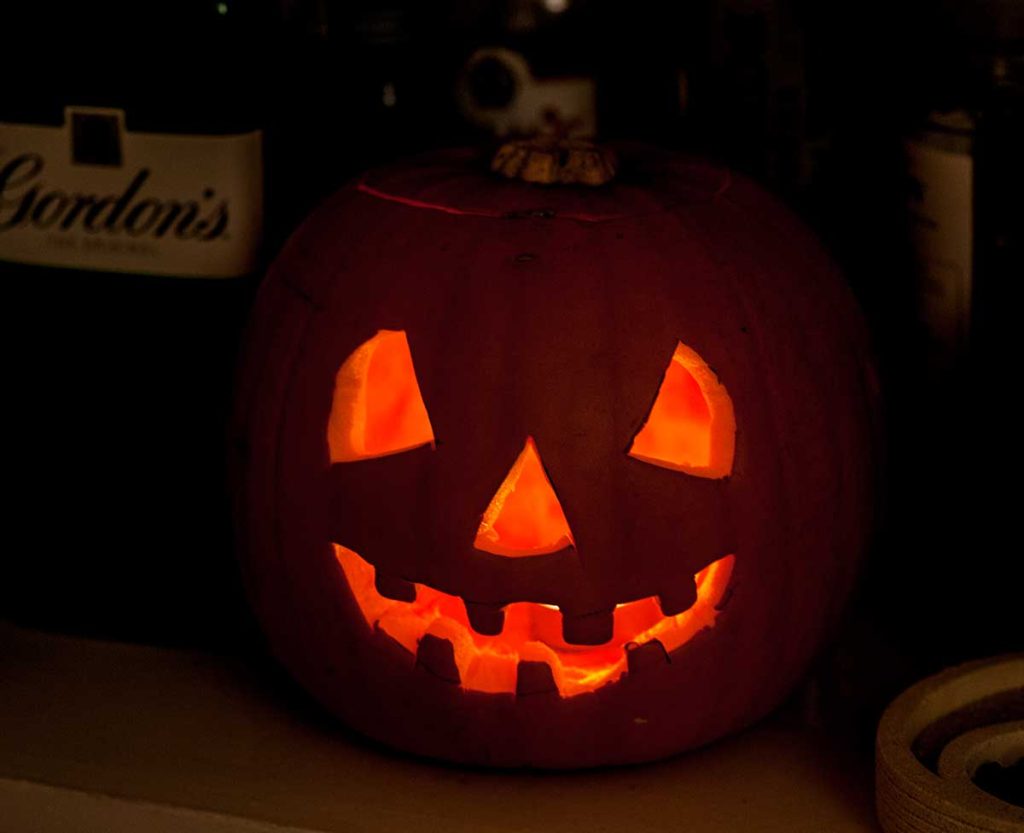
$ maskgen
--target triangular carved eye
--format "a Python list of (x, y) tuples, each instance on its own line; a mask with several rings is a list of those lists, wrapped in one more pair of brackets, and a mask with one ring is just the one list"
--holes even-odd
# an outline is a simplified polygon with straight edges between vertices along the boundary
[(328, 429), (331, 462), (347, 462), (393, 454), (434, 443), (434, 435), (416, 378), (407, 338), (404, 331), (382, 330), (355, 350), (345, 361), (336, 374), (333, 402)]
[(573, 544), (572, 534), (561, 506), (541, 462), (536, 446), (532, 438), (527, 438), (525, 446), (495, 494), (483, 515), (474, 544), (475, 549), (510, 557), (540, 555), (555, 552)]
[(629, 451), (630, 456), (649, 463), (705, 478), (723, 478), (732, 472), (736, 429), (732, 401), (715, 374), (695, 351), (680, 342), (672, 357), (647, 420), (634, 439)]

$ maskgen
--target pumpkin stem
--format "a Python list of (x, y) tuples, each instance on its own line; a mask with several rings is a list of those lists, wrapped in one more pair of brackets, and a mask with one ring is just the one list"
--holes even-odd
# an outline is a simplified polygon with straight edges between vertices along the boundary
[(613, 152), (590, 141), (555, 135), (543, 135), (532, 138), (508, 141), (499, 148), (491, 162), (491, 170), (508, 178), (539, 184), (580, 184), (596, 186), (602, 185), (612, 180), (616, 173), (617, 161)]

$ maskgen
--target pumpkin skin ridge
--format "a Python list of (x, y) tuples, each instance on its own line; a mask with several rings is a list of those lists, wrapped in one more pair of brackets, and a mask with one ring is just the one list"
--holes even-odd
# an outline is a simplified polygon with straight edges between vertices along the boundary
[[(741, 729), (773, 706), (803, 671), (791, 652), (776, 673), (759, 681), (755, 668), (735, 668), (726, 674), (722, 666), (752, 652), (750, 630), (738, 621), (748, 614), (743, 604), (751, 593), (769, 593), (757, 585), (768, 562), (762, 559), (760, 568), (748, 574), (744, 548), (738, 548), (737, 573), (731, 586), (734, 596), (714, 628), (700, 633), (682, 648), (664, 677), (656, 673), (643, 681), (619, 681), (595, 692), (570, 699), (577, 702), (567, 712), (544, 704), (539, 695), (518, 698), (501, 695), (470, 696), (416, 669), (410, 657), (390, 654), (384, 634), (363, 634), (356, 625), (366, 628), (345, 591), (332, 596), (327, 585), (337, 586), (340, 571), (331, 554), (326, 535), (303, 533), (306, 555), (296, 544), (297, 527), (287, 508), (270, 512), (279, 533), (273, 549), (279, 552), (274, 564), (248, 563), (248, 572), (264, 573), (261, 584), (272, 585), (287, 576), (295, 578), (280, 595), (270, 597), (261, 610), (275, 652), (320, 701), (364, 734), (424, 756), (442, 755), (451, 760), (492, 765), (570, 768), (608, 763), (630, 763), (662, 757)], [(303, 337), (302, 355), (296, 356), (286, 404), (276, 403), (281, 414), (277, 430), (281, 482), (275, 492), (285, 495), (302, 465), (289, 460), (296, 444), (290, 439), (301, 422), (302, 408), (290, 401), (294, 397), (302, 399), (315, 374), (303, 372), (301, 365), (324, 347), (322, 328), (314, 321)], [(334, 276), (322, 284), (317, 319), (336, 317), (349, 292), (342, 286), (350, 275), (363, 268), (358, 262), (331, 270)], [(696, 347), (735, 395), (735, 385), (760, 384), (773, 400), (767, 377), (748, 375), (742, 383), (726, 376), (706, 345), (692, 345)], [(603, 225), (623, 232), (642, 247), (652, 245), (668, 231), (663, 227), (657, 236), (638, 234), (639, 228), (626, 220)], [(648, 724), (631, 723), (645, 703), (669, 703), (685, 704), (685, 713), (647, 713)], [(305, 276), (301, 270), (277, 269), (275, 283), (317, 284), (322, 275)], [(393, 317), (383, 321), (370, 305), (362, 332), (371, 334), (376, 326), (406, 325)], [(750, 444), (750, 423), (737, 401), (737, 446)], [(741, 218), (747, 222), (758, 219), (748, 211), (730, 210), (710, 225), (720, 227)], [(442, 231), (430, 223), (433, 235), (453, 233), (459, 243), (481, 230), (446, 226)], [(628, 363), (605, 362), (598, 358), (594, 366), (604, 372), (631, 373)], [(825, 561), (844, 567), (850, 544), (825, 554)], [(752, 476), (763, 480), (764, 471), (744, 467), (738, 450), (739, 467), (732, 480)], [(525, 219), (509, 226), (523, 227), (554, 226), (549, 221)], [(371, 233), (367, 246), (380, 246), (388, 230)], [(722, 233), (712, 230), (710, 252), (720, 252)], [(625, 446), (630, 438), (628, 432), (619, 439), (615, 452), (625, 461)], [(613, 231), (595, 239), (604, 248), (614, 248)], [(794, 643), (794, 652), (803, 653), (812, 636), (804, 635)], [(840, 476), (857, 488), (858, 466)], [(511, 268), (501, 267), (500, 280), (507, 286), (512, 279)], [(768, 656), (775, 654), (779, 637), (764, 642)], [(785, 583), (780, 576), (771, 595), (778, 602)], [(778, 621), (788, 620), (789, 634), (800, 616), (795, 613)], [(839, 447), (831, 456), (838, 465), (846, 462)], [(744, 503), (731, 499), (724, 504), (739, 512)], [(519, 351), (511, 351), (508, 367), (515, 368)], [(764, 277), (754, 274), (744, 280), (756, 286)], [(441, 295), (458, 286), (458, 278), (441, 289)], [(427, 246), (422, 257), (429, 259), (436, 247)], [(338, 346), (334, 362), (344, 359), (344, 351)], [(547, 248), (537, 245), (542, 260), (549, 255)], [(632, 413), (627, 420), (643, 420), (643, 413)], [(440, 429), (441, 453), (446, 450), (446, 439)], [(735, 681), (731, 688), (718, 687), (728, 678)], [(843, 492), (856, 502), (859, 490)], [(724, 335), (715, 339), (722, 346), (731, 342)], [(776, 568), (797, 564), (783, 558)], [(769, 612), (772, 606), (760, 601), (761, 612)], [(692, 232), (691, 221), (683, 218), (681, 224)], [(552, 477), (563, 501), (557, 473)], [(614, 293), (602, 296), (601, 301), (611, 303)], [(305, 241), (322, 250), (323, 241)], [(829, 339), (829, 345), (844, 341), (846, 337)], [(508, 441), (513, 447), (523, 439), (519, 436)], [(407, 222), (390, 215), (391, 224)], [(322, 218), (321, 228), (331, 228), (331, 223)], [(780, 545), (766, 540), (768, 546), (776, 551)], [(786, 421), (773, 432), (787, 431)], [(361, 205), (358, 200), (349, 200), (349, 207)], [(808, 302), (806, 316), (817, 302)], [(855, 346), (849, 345), (850, 355), (857, 355)], [(655, 389), (648, 388), (647, 397), (655, 396)], [(732, 292), (750, 292), (742, 286)], [(292, 500), (301, 505), (302, 494)], [(475, 259), (481, 261), (478, 243)], [(364, 301), (347, 302), (362, 307)], [(843, 417), (857, 423), (857, 416)], [(692, 243), (679, 246), (684, 252)], [(641, 468), (645, 463), (628, 461)], [(740, 600), (734, 595), (742, 587)], [(431, 351), (429, 335), (425, 342)]]
[[(748, 322), (759, 321), (759, 316), (745, 294), (749, 290), (742, 272), (737, 273), (738, 267), (725, 253), (719, 254), (708, 243), (696, 222), (683, 223), (681, 218), (677, 217), (677, 225), (683, 226), (682, 232), (693, 238), (705, 256), (714, 263), (720, 276), (731, 285), (729, 297), (733, 299), (742, 312), (741, 320)], [(778, 436), (781, 420), (775, 412), (775, 400), (770, 394), (771, 386), (766, 375), (755, 375), (752, 384), (761, 387), (761, 393), (755, 397), (760, 403), (767, 403), (763, 415), (769, 425), (768, 432), (771, 436)], [(772, 496), (790, 494), (793, 490), (787, 488), (787, 469), (791, 462), (786, 455), (779, 455), (779, 465), (773, 472), (776, 479), (774, 487), (768, 490)], [(786, 617), (793, 599), (787, 597), (771, 607), (769, 620), (765, 625), (766, 632), (774, 632), (781, 629), (779, 620)], [(764, 359), (767, 349), (763, 342), (760, 328), (747, 326), (747, 332), (743, 334), (753, 341), (752, 350), (757, 357), (757, 365), (763, 368), (772, 366)], [(786, 506), (774, 500), (773, 516), (786, 518), (786, 524), (781, 533), (787, 540), (793, 537), (795, 528)], [(763, 663), (767, 672), (758, 675), (762, 679), (772, 679), (767, 671), (777, 659), (756, 657), (745, 659), (752, 664)], [(743, 580), (744, 564), (738, 563), (733, 579), (737, 584)], [(737, 446), (741, 441), (740, 433), (746, 421), (737, 413)], [(724, 500), (723, 505), (729, 510), (733, 504)], [(731, 475), (742, 477), (742, 470)], [(792, 583), (783, 583), (788, 590)], [(729, 202), (727, 195), (723, 200)]]
[[(763, 232), (764, 238), (775, 243), (794, 234), (802, 238), (800, 246), (795, 248), (796, 256), (803, 259), (807, 265), (806, 274), (828, 268), (838, 277), (838, 273), (818, 243), (802, 225), (795, 224), (787, 213), (757, 211), (757, 221), (751, 226)], [(861, 321), (850, 322), (849, 310), (855, 309), (852, 293), (840, 280), (828, 283), (829, 295), (825, 300), (831, 317), (845, 321), (850, 334), (860, 335), (863, 329)], [(780, 204), (770, 195), (753, 189), (748, 181), (738, 178), (737, 187), (722, 200), (749, 215), (753, 207), (739, 198), (740, 193), (753, 197), (762, 209), (765, 204)], [(806, 644), (819, 643), (838, 626), (842, 609), (837, 606), (822, 615), (818, 633), (802, 634)], [(870, 348), (863, 340), (847, 339), (842, 347), (854, 367), (870, 367)], [(870, 502), (855, 494), (849, 501), (843, 491), (845, 480), (842, 476), (836, 478), (836, 497), (829, 505), (837, 507), (862, 505), (870, 511)], [(839, 453), (837, 443), (826, 444), (838, 474), (844, 475), (853, 457)], [(865, 396), (863, 373), (852, 374), (862, 394), (857, 400), (863, 403), (861, 422), (871, 423), (871, 399)], [(852, 591), (856, 572), (848, 569), (846, 575), (839, 578), (840, 596), (847, 597)], [(839, 551), (849, 548), (847, 542), (833, 539), (832, 547), (823, 547), (821, 551), (837, 553), (832, 559), (840, 566), (848, 562), (838, 556)], [(787, 454), (780, 454), (780, 473), (789, 472), (790, 480), (800, 477), (792, 472), (793, 462)], [(726, 257), (719, 259), (723, 275), (735, 276), (736, 268)], [(808, 649), (795, 644), (789, 647), (798, 664)], [(856, 528), (866, 537), (871, 525), (870, 512)], [(792, 603), (802, 604), (799, 599), (790, 599), (788, 603), (779, 604), (777, 611), (782, 616)], [(749, 296), (742, 292), (733, 292), (740, 303), (747, 304)], [(807, 337), (804, 328), (793, 326), (799, 337)], [(751, 335), (763, 337), (762, 330), (753, 329)], [(791, 491), (784, 483), (778, 493)], [(769, 396), (765, 400), (774, 405), (776, 400)], [(843, 524), (834, 524), (833, 528), (841, 528)]]

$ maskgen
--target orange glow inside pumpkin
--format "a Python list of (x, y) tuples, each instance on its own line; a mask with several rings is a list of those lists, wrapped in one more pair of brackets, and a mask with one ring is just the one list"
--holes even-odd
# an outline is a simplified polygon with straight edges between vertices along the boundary
[(375, 568), (355, 552), (335, 543), (334, 551), (367, 626), (381, 630), (415, 656), (421, 638), (428, 633), (451, 642), (463, 689), (494, 693), (515, 693), (519, 661), (547, 662), (560, 695), (568, 697), (590, 691), (619, 679), (627, 670), (626, 646), (631, 643), (638, 645), (657, 639), (668, 652), (676, 650), (703, 629), (713, 627), (733, 569), (734, 556), (728, 555), (714, 562), (696, 574), (697, 600), (690, 608), (674, 616), (663, 616), (655, 596), (617, 605), (614, 614), (614, 630), (611, 642), (594, 647), (564, 643), (561, 633), (561, 612), (551, 606), (530, 602), (518, 602), (506, 605), (503, 631), (495, 636), (480, 635), (471, 628), (463, 601), (458, 597), (415, 583), (416, 597), (412, 602), (393, 601), (379, 594), (375, 587)]
[(475, 548), (495, 554), (513, 557), (545, 554), (557, 551), (573, 544), (572, 534), (561, 506), (543, 467), (533, 438), (528, 436), (525, 446), (484, 512), (474, 544)]
[(387, 455), (434, 443), (434, 435), (416, 377), (405, 331), (382, 330), (365, 342), (348, 357), (336, 374), (333, 403), (328, 429), (328, 440), (332, 462), (347, 462)]
[(672, 356), (647, 420), (635, 437), (629, 451), (630, 455), (643, 461), (701, 477), (723, 478), (732, 472), (735, 438), (735, 419), (731, 399), (715, 374), (695, 351), (680, 342)]

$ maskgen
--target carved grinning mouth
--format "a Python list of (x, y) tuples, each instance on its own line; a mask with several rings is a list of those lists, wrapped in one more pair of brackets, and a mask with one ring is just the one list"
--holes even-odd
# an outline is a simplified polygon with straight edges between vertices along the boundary
[(335, 555), (367, 625), (388, 635), (413, 655), (422, 666), (468, 690), (492, 693), (529, 693), (555, 689), (563, 697), (571, 697), (616, 681), (633, 668), (637, 656), (652, 655), (668, 662), (668, 656), (702, 630), (713, 627), (728, 588), (735, 558), (730, 554), (710, 564), (695, 575), (697, 599), (691, 607), (675, 615), (664, 615), (655, 596), (618, 604), (613, 612), (614, 626), (612, 639), (601, 646), (584, 646), (567, 643), (562, 637), (562, 614), (556, 607), (532, 602), (515, 602), (506, 606), (501, 632), (490, 636), (477, 633), (470, 624), (464, 600), (422, 584), (415, 584), (415, 600), (407, 602), (387, 598), (376, 591), (374, 566), (353, 551), (335, 543)]

